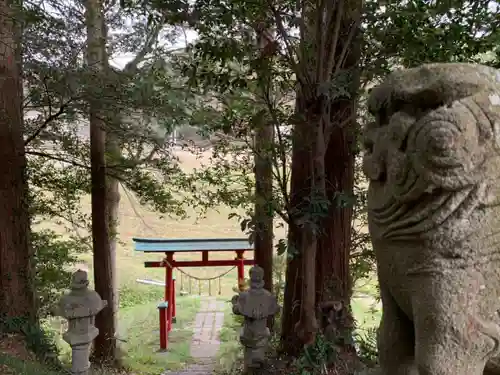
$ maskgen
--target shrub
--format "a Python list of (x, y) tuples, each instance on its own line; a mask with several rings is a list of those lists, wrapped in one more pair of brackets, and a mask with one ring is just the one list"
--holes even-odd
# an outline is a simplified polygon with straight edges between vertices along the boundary
[(70, 285), (72, 273), (68, 266), (75, 264), (77, 260), (77, 255), (86, 252), (88, 248), (85, 242), (80, 239), (70, 237), (66, 239), (51, 230), (41, 230), (31, 234), (32, 245), (35, 251), (34, 263), (35, 269), (35, 285), (39, 308), (38, 312), (40, 318), (45, 318), (51, 314), (61, 295)]

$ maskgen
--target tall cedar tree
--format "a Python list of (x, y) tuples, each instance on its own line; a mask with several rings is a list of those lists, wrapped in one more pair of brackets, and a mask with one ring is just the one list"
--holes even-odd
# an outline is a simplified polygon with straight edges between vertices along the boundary
[[(102, 299), (107, 301), (108, 306), (96, 316), (95, 326), (100, 330), (94, 344), (93, 360), (98, 363), (115, 364), (117, 360), (117, 350), (115, 334), (116, 330), (116, 298), (114, 294), (115, 278), (115, 267), (111, 244), (112, 239), (108, 223), (108, 191), (106, 177), (106, 141), (105, 122), (106, 114), (101, 102), (93, 89), (89, 88), (88, 92), (89, 98), (90, 145), (91, 151), (91, 189), (92, 223), (94, 278), (95, 289)], [(87, 63), (94, 76), (96, 83), (100, 75), (104, 74), (107, 69), (106, 34), (103, 11), (103, 5), (101, 0), (87, 0), (85, 4), (86, 10), (85, 15), (87, 31)]]
[[(349, 258), (352, 212), (352, 205), (342, 203), (353, 192), (353, 181), (356, 123), (356, 106), (359, 78), (357, 70), (360, 54), (359, 24), (362, 8), (361, 1), (355, 4), (339, 1), (334, 6), (332, 17), (335, 32), (333, 42), (335, 64), (330, 66), (334, 69), (329, 73), (333, 82), (344, 72), (350, 71), (350, 82), (346, 94), (333, 97), (330, 104), (330, 131), (325, 139), (326, 147), (323, 156), (326, 200), (328, 200), (328, 212), (318, 222), (316, 249), (314, 263), (315, 307), (329, 301), (343, 301), (347, 311), (349, 309), (351, 286), (349, 272)], [(282, 326), (282, 342), (284, 350), (292, 355), (298, 355), (304, 342), (312, 339), (307, 337), (300, 338), (297, 334), (296, 326), (304, 312), (294, 307), (303, 303), (305, 277), (303, 263), (308, 253), (304, 251), (304, 231), (298, 221), (292, 216), (289, 231), (289, 248), (302, 250), (288, 263), (286, 279), (284, 310)], [(303, 143), (311, 141), (308, 126), (308, 120), (294, 128), (293, 141), (291, 190), (291, 207), (306, 208), (311, 194), (311, 180), (314, 176), (311, 150)], [(301, 119), (320, 118), (321, 98), (311, 98), (299, 92), (297, 100), (297, 112)], [(343, 348), (350, 353), (353, 349), (349, 343)]]
[[(273, 220), (274, 213), (272, 209), (273, 193), (273, 175), (272, 150), (274, 139), (274, 124), (270, 121), (269, 116), (261, 116), (255, 132), (255, 143), (254, 147), (255, 151), (254, 163), (255, 173), (255, 249), (255, 258), (256, 264), (262, 267), (264, 271), (264, 288), (271, 292), (273, 288)], [(268, 45), (275, 42), (271, 39), (270, 31), (262, 27), (257, 27), (257, 41), (260, 52), (260, 57), (263, 64), (269, 64), (269, 60), (273, 56), (266, 53)], [(265, 69), (258, 78), (258, 86), (262, 96), (267, 96), (271, 86), (268, 82), (271, 78), (265, 74)], [(269, 326), (272, 326), (272, 319), (269, 319)]]
[(0, 316), (8, 318), (21, 317), (26, 318), (33, 323), (36, 322), (36, 305), (34, 295), (32, 264), (33, 256), (29, 241), (29, 226), (28, 195), (26, 175), (26, 160), (23, 137), (23, 121), (21, 109), (22, 98), (21, 63), (21, 49), (20, 40), (21, 28), (18, 11), (21, 4), (11, 0), (1, 0), (0, 5), (0, 79), (0, 204), (2, 212), (0, 216)]

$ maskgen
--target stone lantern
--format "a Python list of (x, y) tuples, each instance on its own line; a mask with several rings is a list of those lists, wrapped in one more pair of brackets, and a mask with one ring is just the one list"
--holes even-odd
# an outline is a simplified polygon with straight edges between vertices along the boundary
[(255, 266), (250, 269), (250, 289), (240, 293), (232, 298), (233, 309), (233, 313), (244, 317), (244, 324), (240, 333), (240, 341), (244, 348), (244, 365), (245, 373), (253, 372), (255, 370), (261, 368), (265, 361), (266, 350), (269, 344), (270, 332), (267, 323), (268, 318), (275, 315), (280, 309), (275, 296), (263, 288), (264, 284), (263, 278), (264, 274), (263, 270), (260, 266)]
[(96, 291), (88, 289), (89, 282), (87, 272), (79, 270), (73, 274), (70, 292), (62, 296), (57, 309), (57, 315), (64, 317), (68, 320), (68, 329), (63, 335), (63, 339), (72, 347), (72, 366), (71, 373), (74, 375), (87, 375), (90, 366), (89, 359), (91, 342), (98, 336), (99, 331), (94, 325), (95, 316), (107, 305), (107, 301), (102, 300)]

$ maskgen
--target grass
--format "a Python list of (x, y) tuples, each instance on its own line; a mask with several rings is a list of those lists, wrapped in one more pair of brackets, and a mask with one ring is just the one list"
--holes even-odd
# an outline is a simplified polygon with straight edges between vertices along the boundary
[(174, 370), (181, 369), (192, 361), (189, 350), (192, 333), (192, 323), (200, 305), (200, 299), (193, 296), (179, 296), (177, 300), (177, 319), (169, 336), (169, 351), (165, 353), (158, 353), (158, 312), (156, 303), (141, 305), (121, 310), (119, 315), (120, 323), (119, 337), (124, 340), (123, 349), (128, 353), (124, 360), (124, 364), (135, 372), (142, 374), (160, 375), (165, 369)]
[[(235, 374), (234, 365), (242, 361), (243, 353), (242, 348), (239, 342), (239, 335), (243, 320), (241, 317), (235, 317), (232, 313), (230, 304), (228, 302), (225, 309), (225, 318), (223, 327), (220, 334), (221, 346), (217, 358), (216, 374)], [(355, 287), (355, 291), (354, 296), (351, 302), (353, 313), (357, 323), (357, 330), (358, 332), (377, 327), (380, 320), (381, 308), (371, 296), (375, 296), (374, 283), (375, 279), (359, 280)], [(279, 322), (275, 329), (279, 330)], [(278, 340), (277, 335), (272, 340)], [(276, 260), (275, 265), (280, 264)]]
[(219, 374), (228, 373), (232, 373), (232, 367), (235, 362), (242, 357), (242, 348), (239, 342), (239, 334), (242, 324), (242, 319), (235, 318), (235, 317), (232, 313), (231, 305), (229, 302), (225, 305), (224, 316), (224, 324), (220, 333), (220, 348), (217, 356), (215, 373)]
[(31, 361), (18, 358), (1, 353), (0, 354), (0, 374), (5, 375), (61, 375), (60, 373), (49, 370), (43, 367), (42, 365), (35, 361)]
[[(177, 296), (176, 304), (177, 308), (177, 319), (169, 336), (169, 347), (167, 352), (163, 353), (159, 352), (159, 329), (157, 304), (161, 297), (161, 291), (151, 291), (151, 287), (147, 288), (141, 285), (134, 289), (129, 289), (124, 293), (125, 301), (129, 306), (120, 308), (118, 316), (119, 321), (117, 337), (119, 341), (120, 349), (124, 354), (122, 363), (133, 372), (139, 374), (158, 375), (167, 370), (176, 370), (184, 367), (191, 362), (189, 350), (189, 345), (192, 334), (192, 323), (200, 305), (200, 299), (195, 296)], [(51, 326), (60, 332), (56, 336), (57, 343), (61, 351), (60, 359), (69, 365), (71, 357), (71, 347), (63, 341), (60, 333), (67, 328), (54, 324)], [(132, 301), (138, 302), (132, 305)]]

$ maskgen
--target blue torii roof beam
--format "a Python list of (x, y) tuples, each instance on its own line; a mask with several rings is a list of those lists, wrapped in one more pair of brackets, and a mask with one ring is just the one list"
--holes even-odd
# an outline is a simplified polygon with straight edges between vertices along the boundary
[(159, 252), (163, 253), (174, 252), (186, 252), (209, 251), (252, 251), (254, 248), (247, 238), (212, 238), (180, 239), (146, 238), (133, 238), (135, 251), (144, 252)]

